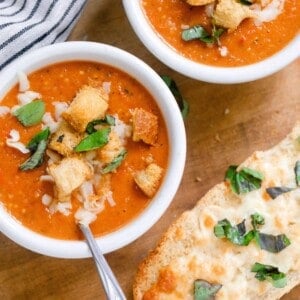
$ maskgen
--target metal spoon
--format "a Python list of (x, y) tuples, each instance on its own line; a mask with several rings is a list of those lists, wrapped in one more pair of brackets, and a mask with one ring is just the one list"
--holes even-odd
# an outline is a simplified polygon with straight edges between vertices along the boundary
[(85, 225), (79, 223), (78, 225), (85, 237), (90, 250), (93, 256), (98, 272), (102, 282), (103, 287), (105, 291), (107, 299), (112, 300), (127, 300), (119, 284), (107, 262), (96, 242), (91, 231), (89, 227)]

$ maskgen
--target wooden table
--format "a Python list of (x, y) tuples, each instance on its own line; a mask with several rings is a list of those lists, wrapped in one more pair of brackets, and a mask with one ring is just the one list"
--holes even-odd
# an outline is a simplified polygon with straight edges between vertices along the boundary
[[(143, 60), (159, 73), (171, 75), (178, 84), (182, 93), (190, 105), (190, 113), (186, 121), (188, 148), (186, 166), (182, 182), (175, 198), (168, 210), (156, 225), (139, 239), (128, 246), (106, 256), (108, 261), (120, 282), (128, 298), (132, 298), (132, 283), (137, 266), (150, 249), (154, 247), (162, 233), (177, 216), (187, 209), (192, 208), (195, 203), (211, 187), (222, 180), (228, 164), (240, 163), (255, 150), (263, 150), (277, 143), (289, 132), (300, 115), (300, 59), (273, 76), (251, 83), (235, 85), (218, 85), (195, 81), (173, 71), (158, 61), (139, 41), (128, 23), (120, 0), (90, 0), (71, 35), (69, 40), (85, 40), (102, 42), (127, 50)], [(105, 299), (99, 279), (92, 259), (68, 260), (52, 258), (39, 255), (22, 248), (0, 234), (0, 299)], [(300, 299), (300, 286), (283, 299), (293, 300)]]

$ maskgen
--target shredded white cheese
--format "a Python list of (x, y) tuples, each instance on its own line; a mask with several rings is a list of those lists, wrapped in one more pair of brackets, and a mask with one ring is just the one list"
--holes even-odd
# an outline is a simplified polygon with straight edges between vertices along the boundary
[(213, 4), (209, 4), (205, 6), (205, 12), (208, 17), (212, 17), (213, 16), (215, 3), (211, 3)]
[(220, 46), (218, 49), (220, 54), (222, 57), (226, 57), (228, 54), (228, 48), (225, 46)]
[(115, 200), (113, 199), (113, 195), (112, 191), (109, 191), (105, 196), (105, 197), (107, 201), (111, 207), (115, 206), (116, 204)]
[(75, 219), (80, 223), (87, 226), (91, 223), (97, 219), (96, 214), (93, 213), (83, 208), (79, 208), (76, 212), (75, 215)]
[(47, 148), (46, 153), (49, 158), (49, 164), (51, 163), (55, 163), (59, 161), (60, 161), (61, 157), (58, 153), (49, 149), (48, 150)]
[(83, 203), (83, 207), (79, 208), (75, 214), (75, 219), (80, 223), (87, 225), (96, 220), (98, 214), (105, 209), (105, 201), (107, 201), (110, 206), (115, 206), (116, 204), (113, 198), (111, 190), (108, 192), (101, 196), (95, 195), (94, 190), (94, 181), (99, 181), (100, 177), (99, 175), (96, 180), (92, 181), (86, 181), (81, 185), (79, 189), (80, 193), (76, 195), (78, 200)]
[(31, 91), (27, 91), (23, 93), (19, 93), (17, 96), (18, 101), (21, 106), (29, 103), (36, 99), (40, 99), (41, 97), (41, 95), (37, 92)]
[(10, 113), (10, 108), (6, 106), (0, 106), (0, 117), (4, 117), (6, 114)]
[(41, 182), (45, 181), (54, 182), (54, 178), (50, 175), (41, 175), (40, 177), (40, 181), (43, 181)]
[(181, 24), (181, 26), (180, 26), (182, 30), (185, 30), (190, 28), (190, 26), (185, 24)]
[(6, 145), (12, 148), (14, 148), (18, 150), (24, 154), (28, 153), (30, 152), (23, 143), (19, 142), (20, 138), (20, 135), (18, 131), (13, 129), (13, 130), (10, 131), (10, 138), (7, 138), (6, 141)]
[(85, 181), (80, 187), (80, 193), (84, 202), (88, 202), (90, 197), (90, 196), (94, 195), (94, 189), (93, 185), (91, 181)]
[(103, 82), (102, 85), (102, 87), (106, 94), (110, 94), (111, 90), (111, 82)]
[(114, 115), (115, 121), (114, 131), (118, 134), (119, 137), (122, 142), (123, 146), (126, 142), (126, 138), (130, 137), (132, 133), (132, 128), (131, 126), (126, 124), (121, 120), (118, 117), (118, 115)]
[(25, 92), (25, 91), (29, 90), (30, 86), (30, 84), (27, 76), (24, 72), (20, 71), (16, 73), (18, 74), (17, 75), (19, 83), (19, 91), (21, 92)]
[(49, 212), (52, 214), (56, 213), (54, 212), (59, 212), (66, 216), (68, 216), (70, 213), (70, 209), (71, 211), (72, 206), (71, 202), (52, 202), (50, 206), (49, 207)]
[(16, 105), (12, 107), (10, 111), (12, 115), (13, 115), (16, 110), (20, 108), (20, 105)]
[(61, 119), (61, 114), (68, 108), (68, 104), (65, 102), (53, 102), (53, 104), (55, 108), (55, 117), (56, 121), (60, 121)]
[(52, 201), (52, 197), (50, 195), (46, 194), (43, 195), (41, 200), (43, 205), (48, 206), (50, 205)]
[(43, 117), (42, 120), (43, 124), (44, 124), (43, 128), (49, 127), (51, 133), (55, 132), (57, 129), (59, 125), (59, 122), (56, 122), (53, 118), (50, 112), (46, 112)]
[(259, 26), (264, 22), (269, 22), (277, 18), (278, 15), (282, 13), (284, 6), (285, 0), (273, 0), (264, 7), (262, 7), (258, 4), (256, 4), (251, 7), (255, 12), (257, 16), (255, 19), (255, 23), (258, 27)]

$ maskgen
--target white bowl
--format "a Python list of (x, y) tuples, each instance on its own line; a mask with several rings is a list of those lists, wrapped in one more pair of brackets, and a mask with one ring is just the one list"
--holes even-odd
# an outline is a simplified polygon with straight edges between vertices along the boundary
[[(181, 114), (174, 98), (166, 85), (154, 71), (142, 61), (130, 54), (114, 47), (102, 44), (89, 42), (68, 42), (49, 46), (33, 51), (14, 62), (0, 73), (0, 100), (17, 82), (16, 73), (21, 70), (28, 74), (45, 66), (60, 62), (80, 60), (103, 63), (120, 69), (139, 81), (150, 93), (157, 103), (166, 123), (169, 141), (169, 157), (168, 166), (161, 186), (157, 193), (145, 210), (129, 224), (110, 234), (97, 238), (97, 242), (104, 254), (123, 247), (136, 239), (146, 232), (163, 214), (171, 202), (179, 186), (184, 169), (186, 150), (186, 139), (184, 126)], [(13, 217), (0, 204), (0, 231), (8, 237), (20, 245), (31, 250), (45, 255), (63, 258), (82, 258), (91, 256), (85, 241), (68, 241), (51, 238), (36, 233), (25, 227)]]
[(184, 57), (162, 40), (152, 27), (145, 14), (142, 7), (142, 0), (123, 0), (123, 5), (130, 23), (138, 37), (148, 49), (154, 55), (165, 64), (176, 71), (191, 78), (207, 82), (225, 84), (248, 82), (262, 78), (272, 74), (280, 70), (299, 57), (300, 57), (300, 35), (297, 35), (287, 46), (277, 53), (270, 57), (262, 61), (249, 65), (238, 67), (223, 67), (211, 66), (195, 62)]

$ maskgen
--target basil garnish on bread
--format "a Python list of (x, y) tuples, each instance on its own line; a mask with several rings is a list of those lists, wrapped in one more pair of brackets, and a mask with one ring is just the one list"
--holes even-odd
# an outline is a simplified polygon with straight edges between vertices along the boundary
[(258, 230), (258, 225), (265, 225), (265, 220), (263, 216), (257, 213), (251, 215), (251, 222), (253, 229), (246, 233), (245, 220), (235, 226), (231, 225), (231, 223), (226, 219), (219, 221), (214, 227), (214, 233), (216, 237), (221, 238), (225, 238), (233, 243), (233, 244), (243, 246), (248, 246), (251, 241), (255, 240), (261, 249), (265, 250), (272, 253), (277, 253), (281, 251), (291, 244), (290, 240), (288, 238), (285, 234), (281, 234), (276, 236), (274, 235), (262, 233)]
[(285, 273), (281, 272), (280, 272), (278, 268), (270, 265), (266, 265), (259, 263), (256, 262), (251, 268), (251, 272), (256, 272), (255, 279), (256, 277), (259, 281), (263, 281), (267, 280), (271, 282), (273, 286), (277, 288), (281, 288), (285, 287), (287, 283), (287, 279)]
[(260, 248), (272, 253), (277, 253), (281, 251), (291, 244), (290, 240), (289, 240), (285, 234), (281, 234), (276, 236), (274, 235), (262, 233), (259, 232), (258, 235), (258, 243), (260, 247)]
[[(295, 189), (296, 188), (292, 188), (283, 186), (277, 186), (273, 187), (270, 187), (266, 189), (266, 191), (270, 196), (273, 200), (274, 199), (284, 193), (290, 192), (291, 191)], [(300, 161), (296, 161), (294, 169), (295, 174), (295, 178), (296, 184), (298, 187), (300, 184)]]
[(213, 300), (216, 294), (222, 287), (222, 285), (220, 284), (212, 284), (204, 280), (198, 279), (194, 281), (194, 300)]
[(230, 166), (226, 172), (225, 177), (225, 181), (229, 181), (232, 191), (236, 193), (237, 194), (242, 194), (247, 193), (260, 188), (261, 187), (261, 183), (264, 177), (261, 173), (252, 169), (244, 167), (239, 171), (237, 171), (238, 166), (232, 165), (234, 166)]
[(297, 161), (295, 165), (294, 171), (295, 171), (296, 182), (297, 186), (300, 186), (300, 161)]
[(216, 237), (221, 238), (225, 238), (232, 242), (234, 244), (243, 246), (247, 246), (251, 241), (254, 237), (254, 231), (249, 231), (246, 235), (245, 232), (246, 232), (245, 225), (245, 220), (241, 223), (235, 226), (232, 226), (230, 222), (226, 219), (222, 219), (224, 220), (218, 221), (218, 223), (214, 228), (214, 233)]
[(284, 193), (285, 193), (289, 192), (293, 190), (293, 188), (286, 187), (282, 186), (284, 187), (270, 187), (266, 189), (266, 191), (270, 196), (273, 200), (274, 199)]

